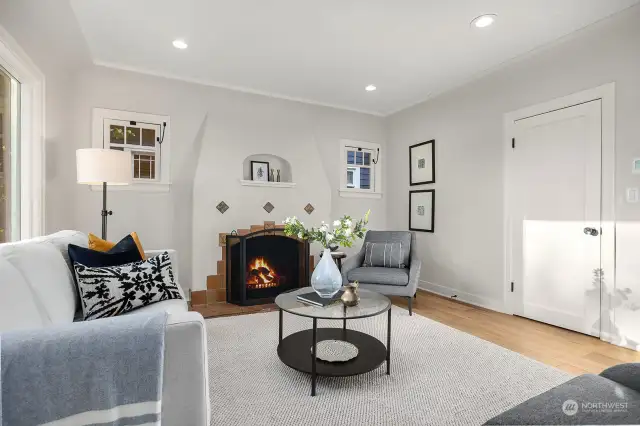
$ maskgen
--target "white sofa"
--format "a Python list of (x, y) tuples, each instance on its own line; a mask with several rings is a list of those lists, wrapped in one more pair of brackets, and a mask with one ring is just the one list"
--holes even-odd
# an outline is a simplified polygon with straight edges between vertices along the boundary
[[(74, 322), (80, 309), (67, 250), (68, 243), (87, 247), (88, 236), (78, 231), (62, 231), (51, 235), (34, 239), (0, 245), (0, 332), (49, 327)], [(162, 310), (169, 313), (165, 338), (164, 371), (162, 401), (162, 423), (168, 425), (208, 425), (210, 420), (208, 390), (207, 351), (205, 326), (203, 318), (199, 313), (188, 311), (186, 299), (160, 302), (129, 313), (135, 315), (140, 312)], [(171, 255), (175, 278), (178, 278), (176, 251), (166, 250)], [(146, 255), (151, 256), (163, 251), (147, 251)]]

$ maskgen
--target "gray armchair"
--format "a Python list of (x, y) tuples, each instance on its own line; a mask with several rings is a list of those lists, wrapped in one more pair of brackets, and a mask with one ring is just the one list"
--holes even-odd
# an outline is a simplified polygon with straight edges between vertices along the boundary
[[(412, 315), (412, 299), (416, 293), (420, 275), (421, 261), (417, 256), (416, 236), (414, 232), (400, 231), (367, 231), (361, 251), (345, 260), (342, 269), (343, 285), (357, 280), (362, 288), (378, 292), (387, 295), (408, 297), (409, 314)], [(405, 268), (382, 267), (364, 267), (365, 249), (367, 242), (386, 243), (401, 243), (404, 253), (404, 260)]]

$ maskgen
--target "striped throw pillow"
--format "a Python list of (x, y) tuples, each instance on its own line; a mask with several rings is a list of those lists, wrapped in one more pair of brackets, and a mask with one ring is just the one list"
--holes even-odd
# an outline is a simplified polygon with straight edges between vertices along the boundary
[(403, 263), (404, 255), (404, 249), (401, 243), (397, 242), (393, 243), (377, 243), (367, 242), (365, 245), (365, 254), (363, 264), (364, 267), (377, 267), (400, 268), (404, 268), (407, 266)]

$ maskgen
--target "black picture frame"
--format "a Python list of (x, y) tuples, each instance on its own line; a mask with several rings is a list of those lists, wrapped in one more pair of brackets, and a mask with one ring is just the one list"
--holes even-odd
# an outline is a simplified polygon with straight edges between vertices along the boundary
[[(435, 201), (436, 203), (435, 189), (428, 189), (424, 190), (415, 190), (409, 191), (409, 230), (414, 231), (425, 232), (430, 233), (434, 233), (435, 229)], [(431, 214), (431, 218), (430, 229), (426, 229), (414, 227), (412, 221), (413, 204), (412, 195), (417, 193), (432, 193)]]
[[(432, 184), (436, 182), (436, 152), (435, 139), (433, 139), (428, 141), (415, 144), (409, 147), (409, 164), (410, 182), (410, 186), (422, 185), (427, 184)], [(428, 144), (432, 144), (432, 153), (431, 157), (432, 173), (432, 180), (423, 181), (419, 182), (413, 182), (413, 175), (412, 171), (413, 161), (412, 154), (413, 156), (413, 150), (417, 148)]]
[(270, 165), (269, 162), (261, 161), (251, 161), (250, 164), (251, 181), (260, 181), (255, 179), (254, 174), (254, 164), (262, 164), (266, 165), (267, 171), (266, 181), (269, 182)]

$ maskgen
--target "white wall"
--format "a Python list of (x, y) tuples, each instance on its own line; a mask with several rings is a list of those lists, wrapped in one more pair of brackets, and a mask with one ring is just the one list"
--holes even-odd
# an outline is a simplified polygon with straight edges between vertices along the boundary
[[(357, 217), (371, 207), (371, 229), (407, 229), (408, 183), (407, 158), (409, 145), (434, 138), (437, 142), (437, 184), (423, 187), (437, 187), (436, 234), (418, 234), (419, 249), (425, 262), (422, 285), (444, 292), (454, 292), (470, 301), (500, 309), (503, 303), (502, 284), (502, 117), (504, 113), (613, 81), (617, 84), (617, 144), (618, 290), (629, 288), (632, 298), (640, 294), (640, 264), (633, 246), (639, 243), (633, 231), (640, 222), (640, 204), (629, 205), (624, 202), (624, 188), (640, 185), (640, 175), (630, 174), (631, 157), (640, 157), (640, 56), (637, 42), (640, 38), (640, 7), (602, 22), (557, 44), (509, 64), (498, 71), (434, 99), (383, 120), (371, 116), (296, 103), (91, 66), (89, 53), (68, 3), (55, 0), (0, 1), (0, 24), (10, 32), (46, 75), (46, 147), (47, 159), (46, 232), (69, 228), (97, 232), (100, 228), (100, 194), (75, 184), (75, 149), (90, 146), (91, 108), (102, 107), (170, 115), (172, 120), (173, 184), (169, 193), (110, 192), (109, 202), (115, 214), (110, 219), (110, 237), (137, 230), (148, 248), (173, 247), (180, 251), (182, 276), (187, 287), (202, 288), (204, 275), (215, 271), (217, 233), (267, 220), (277, 220), (291, 214), (306, 217), (301, 209), (308, 201), (320, 208), (311, 217), (318, 222), (347, 213)], [(339, 140), (345, 138), (387, 144), (382, 162), (386, 177), (382, 201), (339, 198)], [(237, 186), (245, 155), (263, 153), (264, 144), (291, 162), (297, 190), (271, 190), (267, 193)], [(629, 338), (638, 341), (636, 302), (630, 301), (617, 316), (617, 323)], [(233, 208), (223, 216), (213, 208), (222, 199)], [(277, 207), (270, 216), (260, 206), (269, 200)], [(311, 161), (308, 168), (297, 163)], [(233, 197), (250, 200), (243, 204)]]
[[(560, 42), (508, 64), (499, 70), (445, 94), (387, 118), (388, 161), (387, 188), (389, 228), (407, 229), (409, 177), (407, 167), (408, 145), (432, 139), (436, 139), (437, 183), (426, 187), (436, 187), (436, 221), (434, 234), (418, 233), (418, 244), (424, 263), (422, 270), (422, 286), (447, 294), (457, 294), (461, 298), (497, 309), (503, 307), (503, 162), (502, 153), (504, 113), (614, 81), (616, 85), (617, 215), (619, 222), (638, 223), (640, 219), (640, 204), (627, 204), (624, 200), (625, 187), (640, 187), (640, 175), (631, 175), (631, 159), (640, 156), (640, 47), (640, 7), (592, 26)], [(617, 261), (627, 269), (618, 276), (617, 288), (629, 287), (635, 298), (640, 294), (640, 266), (636, 246), (640, 243), (638, 239), (629, 240), (626, 228), (618, 227)], [(617, 322), (622, 332), (640, 339), (639, 311), (635, 311), (625, 323)]]
[[(292, 102), (100, 67), (89, 67), (77, 77), (73, 94), (71, 145), (73, 149), (90, 146), (92, 107), (120, 109), (171, 116), (172, 133), (172, 185), (169, 193), (150, 193), (127, 191), (109, 191), (109, 208), (115, 212), (109, 219), (109, 236), (115, 238), (134, 230), (138, 232), (144, 245), (150, 248), (172, 247), (179, 251), (181, 282), (187, 288), (204, 289), (207, 275), (216, 273), (216, 262), (222, 254), (217, 245), (218, 234), (271, 220), (281, 223), (286, 216), (296, 215), (310, 224), (319, 224), (321, 220), (329, 221), (343, 214), (362, 216), (368, 208), (372, 208), (371, 227), (378, 229), (386, 228), (386, 209), (383, 200), (352, 200), (338, 197), (339, 141), (343, 138), (362, 140), (384, 144), (383, 120), (373, 116)], [(286, 159), (291, 165), (296, 188), (290, 189), (269, 189), (241, 186), (238, 181), (243, 178), (243, 161), (248, 155), (270, 153)], [(63, 184), (75, 197), (74, 228), (96, 233), (100, 228), (101, 193), (75, 184), (71, 178)], [(232, 208), (223, 215), (214, 208), (221, 200)], [(309, 202), (317, 208), (310, 217), (303, 209)], [(276, 207), (270, 215), (261, 207), (268, 201)], [(75, 158), (70, 155), (66, 160), (72, 166)]]
[(73, 208), (75, 203), (74, 191), (70, 189), (70, 183), (75, 181), (74, 153), (75, 147), (69, 141), (69, 131), (72, 126), (70, 110), (73, 98), (75, 76), (79, 69), (90, 65), (89, 53), (72, 11), (68, 3), (55, 0), (23, 0), (21, 1), (0, 1), (0, 25), (6, 29), (45, 76), (45, 175), (46, 179), (45, 200), (45, 228), (48, 232), (61, 229), (71, 229), (75, 226)]
[[(172, 186), (167, 193), (147, 193), (120, 191), (109, 191), (109, 208), (115, 212), (109, 219), (109, 237), (114, 239), (136, 229), (147, 248), (176, 248), (180, 256), (181, 283), (187, 288), (204, 289), (206, 275), (215, 273), (220, 251), (216, 246), (217, 234), (269, 220), (280, 222), (288, 215), (303, 217), (310, 223), (331, 220), (346, 213), (358, 218), (371, 207), (371, 228), (386, 229), (386, 211), (384, 200), (358, 200), (339, 197), (339, 139), (354, 139), (384, 144), (383, 120), (378, 117), (243, 93), (94, 66), (72, 10), (67, 3), (54, 0), (26, 0), (18, 2), (0, 2), (0, 23), (16, 40), (46, 76), (46, 232), (53, 232), (65, 228), (100, 233), (101, 193), (75, 183), (75, 149), (91, 146), (91, 110), (100, 107), (170, 115), (172, 128)], [(273, 153), (289, 161), (297, 185), (295, 189), (259, 189), (239, 186), (238, 180), (243, 176), (243, 160), (247, 155)], [(223, 199), (232, 208), (222, 216), (214, 207)], [(267, 200), (277, 207), (270, 215), (261, 208)], [(303, 209), (309, 201), (317, 208), (309, 217)]]

